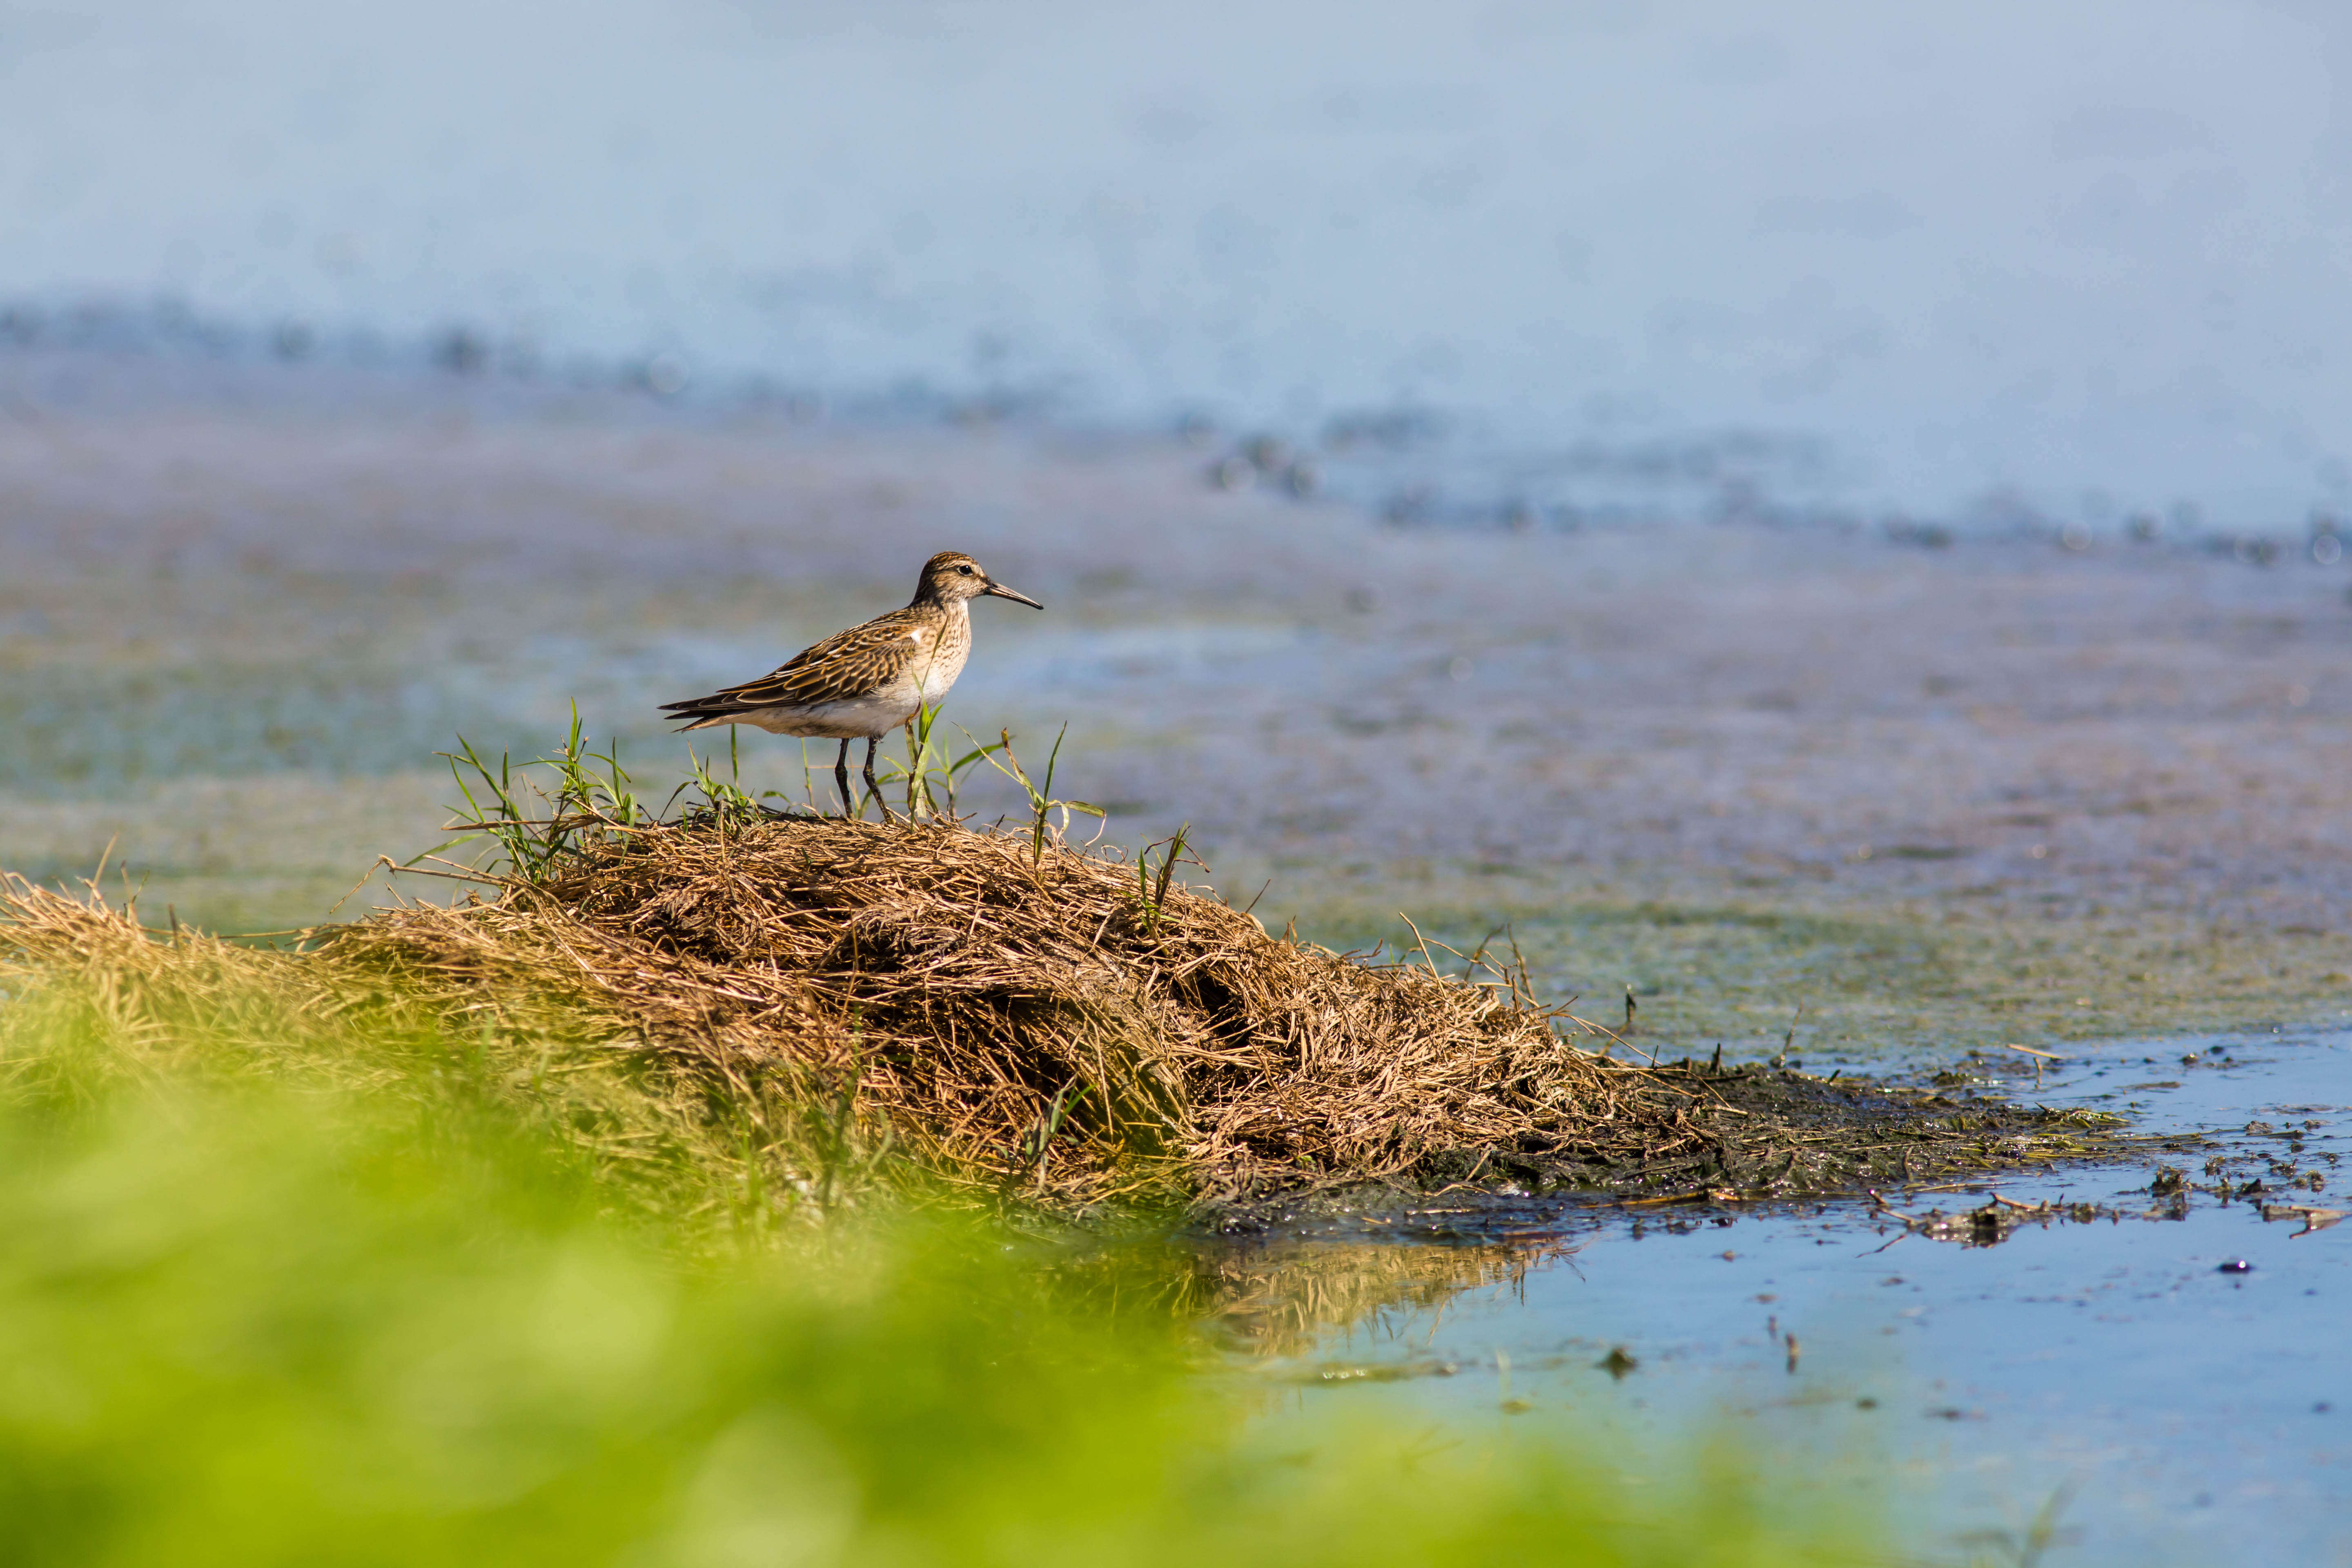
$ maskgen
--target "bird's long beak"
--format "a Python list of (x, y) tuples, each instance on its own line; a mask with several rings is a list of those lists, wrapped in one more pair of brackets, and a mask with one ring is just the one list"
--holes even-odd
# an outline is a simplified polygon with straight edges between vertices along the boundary
[(982, 591), (983, 595), (1003, 597), (1042, 610), (1044, 606), (1036, 601), (992, 580)]

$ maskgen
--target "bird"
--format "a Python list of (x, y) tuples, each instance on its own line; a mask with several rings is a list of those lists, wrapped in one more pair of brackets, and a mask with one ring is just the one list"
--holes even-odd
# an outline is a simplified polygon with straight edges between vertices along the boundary
[(1042, 604), (996, 581), (970, 554), (948, 550), (933, 555), (924, 565), (915, 596), (905, 605), (815, 643), (766, 676), (699, 698), (660, 705), (672, 718), (687, 720), (678, 732), (743, 723), (777, 734), (841, 740), (834, 772), (846, 815), (852, 808), (846, 757), (852, 739), (866, 740), (863, 780), (875, 800), (881, 800), (873, 763), (880, 737), (945, 696), (966, 663), (971, 642), (970, 601), (984, 595), (1005, 598), (1043, 611)]

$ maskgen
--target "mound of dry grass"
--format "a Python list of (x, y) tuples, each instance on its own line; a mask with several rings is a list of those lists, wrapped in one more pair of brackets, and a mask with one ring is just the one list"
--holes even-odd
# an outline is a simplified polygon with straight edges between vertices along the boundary
[(257, 952), (191, 932), (148, 932), (130, 910), (5, 880), (0, 901), (0, 1068), (20, 1082), (39, 1070), (41, 1037), (89, 1037), (131, 1072), (175, 1067), (315, 1078), (427, 1101), (458, 1089), (505, 1103), (584, 1151), (646, 1207), (716, 1214), (753, 1227), (882, 1187), (1074, 1211), (1116, 1200), (1228, 1205), (1378, 1181), (1766, 1196), (2111, 1152), (2074, 1118), (1765, 1071), (1628, 1064), (1572, 1043), (1583, 1026), (1535, 1002), (1520, 972), (1464, 961), (1467, 979), (1441, 975), (1433, 963), (1371, 963), (1269, 932), (1212, 896), (1140, 881), (1135, 868), (1048, 843), (942, 824), (878, 826), (831, 820), (725, 825), (703, 819), (607, 832), (454, 907), (409, 905), (317, 932), (304, 952)]
[(910, 826), (827, 821), (638, 830), (587, 846), (539, 883), (509, 885), (492, 900), (391, 910), (334, 934), (328, 954), (380, 970), (421, 991), (492, 1000), (527, 988), (605, 1018), (669, 1060), (743, 1081), (782, 1076), (811, 1096), (839, 1095), (920, 1163), (957, 1182), (1041, 1191), (1073, 1203), (1158, 1190), (1219, 1198), (1266, 1193), (1326, 1180), (1409, 1176), (1436, 1157), (1495, 1149), (1618, 1161), (1655, 1149), (1661, 1121), (1628, 1093), (1625, 1072), (1560, 1038), (1555, 1018), (1498, 966), (1466, 983), (1418, 964), (1370, 964), (1264, 931), (1249, 915), (1178, 885), (1158, 900), (1130, 866), (1024, 838), (935, 823)]

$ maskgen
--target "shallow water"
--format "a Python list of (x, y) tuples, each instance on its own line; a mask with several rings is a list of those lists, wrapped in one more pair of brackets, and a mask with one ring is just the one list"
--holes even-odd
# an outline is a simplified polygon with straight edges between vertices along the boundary
[[(1996, 1246), (1958, 1245), (1909, 1233), (1863, 1200), (1783, 1206), (1629, 1209), (1588, 1204), (1465, 1203), (1297, 1226), (1337, 1242), (1402, 1233), (1402, 1247), (1466, 1247), (1549, 1231), (1576, 1245), (1506, 1286), (1471, 1290), (1432, 1308), (1393, 1309), (1265, 1367), (1316, 1401), (1402, 1400), (1477, 1423), (1561, 1418), (1641, 1472), (1696, 1429), (1724, 1429), (1757, 1455), (1771, 1485), (1887, 1502), (1906, 1544), (1939, 1560), (1976, 1551), (2005, 1562), (2046, 1505), (2062, 1529), (2044, 1563), (2319, 1563), (2352, 1561), (2352, 1367), (2342, 1349), (2352, 1297), (2352, 1225), (2300, 1232), (2297, 1219), (2263, 1220), (2262, 1198), (2221, 1202), (2200, 1191), (2179, 1217), (2024, 1223)], [(2236, 1184), (2266, 1174), (2271, 1202), (2352, 1207), (2336, 1160), (2352, 1147), (2352, 1032), (2111, 1043), (2084, 1050), (2054, 1071), (1985, 1086), (2055, 1103), (2124, 1110), (2147, 1132), (2211, 1132), (2217, 1144), (2179, 1163), (2202, 1188), (2206, 1158), (2227, 1158)], [(1885, 1195), (1912, 1214), (1983, 1206), (1990, 1194), (2157, 1213), (2149, 1167), (2128, 1165), (2038, 1174), (1946, 1192)], [(2281, 1191), (2273, 1159), (2323, 1174), (2326, 1189)]]

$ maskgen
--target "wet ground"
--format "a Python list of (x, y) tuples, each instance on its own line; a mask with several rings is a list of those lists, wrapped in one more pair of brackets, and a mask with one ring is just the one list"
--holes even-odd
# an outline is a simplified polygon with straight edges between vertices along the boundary
[[(1928, 1561), (2326, 1564), (2352, 1561), (2352, 1373), (2339, 1352), (2352, 1286), (2352, 1031), (2105, 1043), (2034, 1074), (1959, 1072), (2041, 1102), (2127, 1111), (2144, 1131), (2208, 1135), (2176, 1192), (2164, 1160), (1793, 1206), (1598, 1205), (1459, 1199), (1297, 1225), (1255, 1242), (1277, 1255), (1311, 1237), (1344, 1260), (1366, 1246), (1465, 1250), (1478, 1280), (1454, 1294), (1395, 1305), (1256, 1356), (1244, 1333), (1238, 1363), (1312, 1400), (1402, 1400), (1478, 1423), (1560, 1420), (1632, 1468), (1688, 1461), (1682, 1440), (1696, 1430), (1737, 1437), (1775, 1492), (1860, 1499), (1902, 1522), (1898, 1539)], [(2041, 1558), (2026, 1552), (2037, 1517), (2055, 1528)], [(1525, 1271), (1503, 1268), (1495, 1249), (1524, 1248)]]

